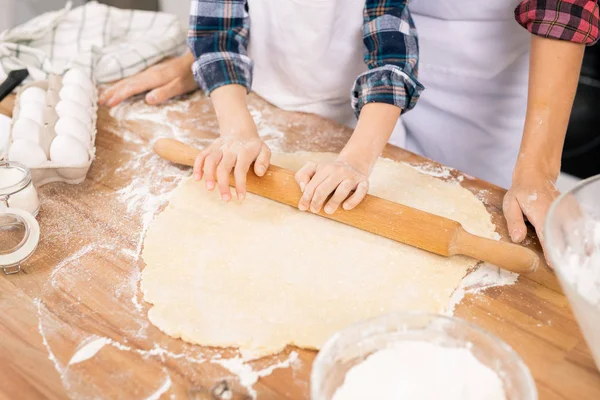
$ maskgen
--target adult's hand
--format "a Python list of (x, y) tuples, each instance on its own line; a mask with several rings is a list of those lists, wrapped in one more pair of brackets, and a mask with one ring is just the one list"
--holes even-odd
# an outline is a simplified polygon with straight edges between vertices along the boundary
[(194, 58), (189, 50), (185, 55), (179, 57), (167, 59), (139, 73), (119, 81), (115, 83), (103, 92), (99, 100), (99, 104), (112, 107), (129, 98), (144, 92), (148, 92), (145, 97), (146, 104), (155, 105), (160, 104), (176, 96), (185, 94), (195, 90), (198, 88), (193, 76), (192, 69)]

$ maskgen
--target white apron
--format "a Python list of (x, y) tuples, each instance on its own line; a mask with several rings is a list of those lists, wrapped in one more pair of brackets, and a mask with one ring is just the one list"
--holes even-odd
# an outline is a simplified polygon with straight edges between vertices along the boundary
[[(401, 118), (406, 129), (406, 147), (410, 150), (506, 188), (510, 186), (512, 174), (518, 153), (525, 118), (527, 97), (529, 44), (530, 34), (515, 21), (513, 11), (520, 0), (413, 0), (410, 7), (418, 32), (420, 49), (419, 80), (426, 88), (415, 108)], [(393, 136), (390, 142), (402, 145), (395, 140)]]
[[(526, 108), (529, 34), (514, 21), (513, 10), (519, 0), (412, 0), (410, 7), (418, 32), (420, 49), (419, 80), (426, 88), (415, 108), (400, 119), (389, 142), (505, 187), (509, 186), (520, 142)], [(357, 77), (367, 69), (363, 61), (364, 49), (362, 34), (364, 0), (248, 0), (251, 27), (249, 53), (255, 63), (253, 90), (270, 102), (283, 109), (314, 113), (353, 127), (357, 123), (350, 105), (350, 92)]]
[(365, 0), (248, 0), (250, 21), (250, 32), (249, 55), (254, 61), (253, 90), (273, 104), (283, 109), (317, 114), (353, 127), (356, 121), (350, 102), (350, 93), (356, 78), (367, 69), (363, 59), (362, 29)]

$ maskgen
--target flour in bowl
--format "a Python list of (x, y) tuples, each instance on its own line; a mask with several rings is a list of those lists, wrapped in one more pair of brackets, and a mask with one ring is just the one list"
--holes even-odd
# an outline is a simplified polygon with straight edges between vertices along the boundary
[(400, 399), (423, 400), (441, 399), (450, 400), (507, 400), (501, 379), (494, 371), (480, 362), (469, 349), (445, 347), (433, 343), (418, 341), (403, 341), (383, 350), (378, 351), (368, 357), (362, 362), (349, 370), (342, 385), (333, 396), (333, 400), (384, 399)]
[(572, 247), (567, 248), (565, 256), (565, 262), (560, 266), (560, 270), (566, 280), (576, 289), (579, 294), (596, 307), (600, 307), (600, 221), (589, 221), (585, 227), (584, 242), (580, 248), (576, 249)]

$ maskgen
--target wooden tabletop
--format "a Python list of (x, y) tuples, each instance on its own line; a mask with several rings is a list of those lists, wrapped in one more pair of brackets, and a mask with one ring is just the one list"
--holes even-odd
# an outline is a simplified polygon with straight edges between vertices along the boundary
[[(161, 107), (149, 107), (139, 100), (113, 110), (99, 109), (97, 156), (85, 182), (76, 186), (55, 183), (39, 188), (42, 204), (38, 219), (41, 227), (41, 243), (20, 274), (0, 277), (0, 399), (27, 399), (100, 398), (113, 399), (202, 398), (203, 391), (226, 379), (237, 392), (246, 393), (234, 374), (218, 364), (218, 353), (226, 357), (234, 352), (198, 347), (166, 336), (148, 322), (146, 315), (148, 305), (143, 302), (139, 289), (140, 271), (145, 267), (138, 254), (145, 230), (155, 214), (166, 205), (168, 194), (188, 171), (159, 160), (151, 151), (151, 141), (162, 136), (172, 136), (199, 147), (217, 135), (217, 126), (210, 100), (197, 93)], [(456, 309), (456, 315), (471, 321), (501, 337), (517, 351), (532, 371), (541, 399), (562, 399), (591, 400), (600, 398), (600, 377), (567, 302), (551, 272), (544, 268), (531, 276), (521, 277), (516, 285), (488, 289), (480, 294), (468, 295)], [(250, 105), (261, 132), (272, 145), (284, 150), (339, 151), (350, 134), (349, 130), (315, 116), (278, 110), (255, 96), (251, 96)], [(289, 348), (284, 353), (249, 364), (256, 370), (288, 358), (295, 351), (300, 358), (289, 368), (279, 368), (253, 385), (260, 399), (308, 399), (310, 367), (316, 352)], [(503, 190), (481, 180), (464, 179), (462, 184), (485, 202), (501, 235), (507, 237), (501, 210)], [(438, 164), (397, 148), (388, 147), (384, 156), (439, 170)], [(71, 358), (82, 346), (94, 340), (104, 345), (90, 358), (77, 363)], [(13, 98), (0, 102), (0, 112), (10, 115)], [(537, 240), (530, 235), (527, 245), (540, 251)]]

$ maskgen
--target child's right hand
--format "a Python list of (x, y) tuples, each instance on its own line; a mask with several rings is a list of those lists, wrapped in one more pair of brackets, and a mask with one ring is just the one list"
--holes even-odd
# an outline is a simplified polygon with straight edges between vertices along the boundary
[(229, 177), (233, 169), (236, 186), (236, 192), (238, 200), (243, 200), (246, 195), (246, 177), (252, 163), (254, 162), (254, 172), (259, 176), (263, 176), (267, 170), (270, 162), (271, 152), (267, 145), (261, 140), (254, 125), (254, 133), (223, 136), (216, 140), (209, 146), (202, 151), (195, 161), (194, 170), (194, 179), (199, 180), (204, 178), (206, 189), (212, 192), (217, 186), (223, 200), (227, 202), (231, 199), (231, 192), (229, 186)]
[(224, 201), (231, 201), (231, 192), (229, 186), (229, 179), (232, 169), (235, 177), (237, 198), (242, 201), (246, 195), (246, 176), (253, 161), (255, 174), (262, 177), (266, 172), (270, 162), (271, 151), (259, 136), (255, 123), (248, 109), (246, 101), (247, 89), (241, 85), (231, 84), (216, 88), (210, 95), (213, 102), (220, 129), (220, 138), (215, 140), (211, 145), (204, 149), (196, 159), (194, 167), (194, 179), (199, 180), (204, 178), (206, 187), (210, 192), (217, 187)]

